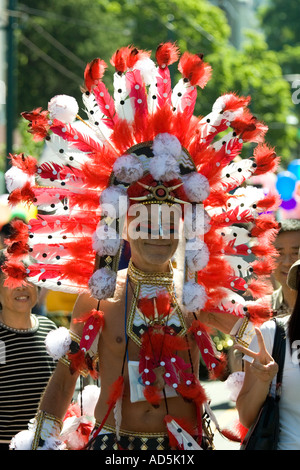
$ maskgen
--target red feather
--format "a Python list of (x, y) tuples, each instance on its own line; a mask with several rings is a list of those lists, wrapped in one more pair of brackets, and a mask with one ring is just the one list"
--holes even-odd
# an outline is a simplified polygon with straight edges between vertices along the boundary
[(260, 142), (263, 140), (264, 136), (268, 129), (266, 125), (260, 121), (259, 121), (246, 109), (241, 116), (238, 116), (231, 124), (231, 126), (236, 132), (244, 141), (255, 142)]
[(134, 104), (135, 114), (136, 112), (140, 119), (144, 119), (147, 115), (148, 110), (147, 101), (147, 96), (143, 82), (140, 70), (133, 70), (127, 72), (126, 77), (126, 86), (130, 89), (129, 95)]
[(26, 255), (28, 255), (29, 245), (26, 243), (21, 242), (23, 241), (18, 241), (11, 244), (11, 245), (7, 247), (7, 253), (15, 258), (22, 258)]
[(85, 85), (89, 92), (91, 92), (94, 87), (98, 85), (98, 83), (102, 78), (105, 72), (106, 67), (107, 67), (106, 63), (102, 60), (98, 58), (97, 58), (92, 61), (93, 62), (88, 63), (85, 69), (84, 73)]
[(128, 65), (128, 58), (130, 53), (132, 49), (132, 47), (124, 47), (119, 49), (113, 54), (113, 55), (110, 61), (111, 63), (115, 68), (117, 72), (119, 72), (124, 73), (127, 69)]
[(138, 48), (135, 48), (131, 49), (127, 58), (127, 67), (128, 69), (132, 69), (138, 60), (143, 60), (141, 59), (149, 58), (151, 54), (152, 53), (147, 51), (141, 50), (136, 49)]
[(262, 298), (264, 296), (272, 293), (273, 289), (271, 284), (269, 283), (265, 283), (260, 280), (253, 279), (250, 283), (248, 283), (247, 291), (250, 292), (253, 298), (256, 299)]
[(44, 140), (48, 133), (50, 126), (49, 122), (48, 111), (43, 111), (41, 107), (37, 108), (30, 112), (25, 112), (21, 113), (22, 117), (29, 121), (30, 121), (29, 128), (29, 133), (32, 133), (34, 141), (39, 141)]
[(275, 211), (279, 208), (281, 201), (279, 194), (277, 193), (271, 194), (273, 193), (270, 193), (262, 199), (257, 202), (257, 207), (259, 210), (268, 211)]
[(268, 231), (271, 231), (274, 235), (279, 229), (279, 225), (275, 218), (273, 214), (263, 214), (259, 216), (254, 220), (255, 227), (252, 228), (251, 232), (251, 236), (255, 237), (259, 237), (263, 235)]
[(19, 241), (23, 243), (23, 244), (27, 243), (28, 239), (28, 225), (21, 220), (15, 219), (10, 222), (10, 223), (12, 229), (12, 233), (10, 237), (11, 238), (6, 239), (5, 243), (19, 242)]
[(8, 201), (9, 205), (16, 205), (22, 202), (26, 203), (27, 204), (31, 204), (34, 202), (35, 198), (35, 193), (30, 183), (31, 182), (26, 182), (24, 186), (22, 188), (18, 188), (13, 191), (9, 194)]
[(90, 313), (89, 317), (85, 323), (80, 344), (80, 348), (86, 351), (88, 351), (92, 345), (99, 332), (101, 332), (104, 326), (104, 316), (103, 312), (93, 309)]
[[(195, 431), (194, 430), (193, 426), (189, 423), (183, 418), (179, 418), (170, 416), (171, 415), (166, 415), (164, 419), (165, 423), (172, 422), (170, 421), (175, 420), (178, 425), (191, 436), (193, 436)], [(177, 440), (173, 434), (168, 430), (169, 444), (171, 448), (177, 448), (178, 444)]]
[(30, 156), (31, 155), (25, 157), (24, 153), (22, 153), (18, 154), (10, 155), (13, 166), (15, 166), (22, 170), (25, 173), (32, 176), (35, 175), (37, 168), (37, 161), (34, 157)]
[(44, 233), (60, 231), (64, 233), (70, 232), (74, 235), (84, 233), (89, 234), (93, 234), (99, 221), (99, 217), (90, 213), (90, 212), (81, 211), (80, 214), (75, 217), (64, 216), (48, 215), (39, 216), (37, 219), (32, 219), (29, 221), (31, 228), (31, 232), (36, 233)]
[(192, 400), (193, 402), (199, 406), (201, 406), (206, 400), (207, 402), (207, 397), (204, 389), (198, 380), (193, 381), (190, 385), (184, 384), (179, 384), (177, 388), (178, 393), (183, 397), (188, 400)]
[(246, 97), (241, 96), (241, 97), (238, 96), (234, 93), (229, 93), (222, 96), (225, 103), (225, 105), (223, 109), (223, 112), (228, 110), (233, 111), (246, 107), (250, 102), (251, 98), (250, 96)]
[(88, 369), (85, 358), (85, 353), (81, 350), (80, 350), (76, 353), (72, 353), (74, 354), (68, 353), (68, 357), (70, 361), (70, 370), (71, 374), (75, 374), (74, 373), (79, 371)]
[(12, 260), (7, 260), (2, 268), (2, 272), (6, 275), (5, 276), (4, 286), (12, 289), (26, 284), (26, 280), (27, 274), (25, 265), (21, 262), (17, 261), (10, 259)]
[(195, 55), (188, 53), (190, 52), (185, 52), (180, 59), (178, 69), (182, 73), (183, 77), (188, 79), (192, 86), (198, 85), (199, 87), (204, 88), (206, 84), (209, 80), (211, 76), (211, 72), (212, 70), (209, 64), (205, 63), (200, 55)]
[(103, 82), (99, 82), (97, 86), (93, 90), (97, 103), (102, 113), (106, 116), (105, 123), (109, 128), (113, 128), (115, 123), (118, 119), (116, 112), (113, 98), (110, 95), (106, 87)]
[(145, 317), (149, 319), (154, 318), (154, 304), (153, 299), (147, 298), (149, 297), (145, 297), (138, 300), (138, 307), (142, 312), (145, 316)]
[(113, 405), (114, 406), (118, 399), (122, 397), (124, 388), (124, 378), (123, 376), (119, 376), (115, 382), (111, 385), (109, 393), (109, 399), (108, 397), (107, 404), (109, 405)]
[(254, 255), (259, 258), (268, 256), (277, 257), (278, 253), (276, 249), (273, 244), (267, 243), (263, 240), (261, 240), (259, 245), (251, 246), (251, 250)]
[(89, 279), (93, 273), (94, 265), (92, 261), (90, 263), (83, 260), (79, 260), (75, 264), (73, 260), (61, 266), (62, 274), (62, 279), (67, 279), (74, 282), (78, 283), (80, 285), (87, 285)]
[(267, 144), (263, 144), (257, 146), (254, 151), (254, 156), (257, 167), (255, 171), (255, 175), (260, 175), (269, 172), (269, 171), (274, 172), (276, 171), (280, 162), (280, 157), (277, 157), (274, 148), (270, 148)]
[(265, 298), (264, 300), (256, 301), (251, 301), (247, 302), (247, 312), (249, 315), (249, 320), (257, 326), (258, 326), (263, 323), (271, 317), (271, 303), (269, 299)]
[(146, 400), (154, 406), (156, 406), (160, 404), (161, 400), (161, 393), (159, 389), (155, 386), (153, 385), (149, 385), (144, 388), (144, 396)]
[(275, 265), (274, 266), (274, 261), (270, 259), (265, 259), (263, 260), (258, 260), (251, 263), (252, 269), (253, 267), (253, 272), (257, 275), (270, 275), (274, 269)]
[(162, 43), (157, 47), (155, 56), (158, 66), (164, 68), (170, 65), (178, 60), (179, 55), (179, 51), (178, 47), (174, 44), (169, 42), (165, 43)]

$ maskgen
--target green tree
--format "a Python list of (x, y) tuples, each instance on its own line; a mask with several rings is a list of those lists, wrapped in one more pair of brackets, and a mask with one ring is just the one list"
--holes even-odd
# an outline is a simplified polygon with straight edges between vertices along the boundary
[[(300, 152), (300, 112), (299, 99), (300, 79), (299, 68), (300, 46), (300, 30), (299, 26), (300, 10), (300, 5), (298, 0), (290, 0), (287, 2), (284, 0), (271, 0), (265, 7), (260, 10), (260, 19), (261, 25), (266, 37), (267, 44), (270, 49), (275, 51), (284, 75), (290, 84), (290, 90), (292, 105), (290, 114), (295, 116), (298, 122), (294, 129), (294, 133), (297, 132), (297, 137), (294, 141), (298, 147), (291, 156), (291, 158), (299, 158)], [(296, 99), (294, 97), (295, 90), (297, 94)]]
[(291, 46), (300, 45), (300, 30), (299, 26), (300, 8), (299, 0), (275, 0), (271, 0), (266, 6), (261, 9), (260, 14), (261, 23), (263, 27), (266, 37), (266, 39), (271, 49), (278, 51), (283, 50), (285, 46)]
[[(49, 100), (56, 94), (64, 93), (75, 96), (81, 104), (80, 86), (83, 82), (83, 73), (86, 63), (96, 57), (104, 59), (112, 71), (109, 60), (115, 49), (131, 43), (142, 49), (153, 50), (161, 42), (169, 40), (176, 41), (181, 51), (188, 50), (194, 53), (204, 53), (204, 59), (213, 65), (213, 77), (204, 91), (200, 90), (196, 113), (202, 115), (210, 112), (212, 104), (221, 92), (232, 91), (245, 95), (252, 94), (252, 110), (258, 117), (270, 125), (270, 131), (267, 137), (272, 145), (276, 145), (278, 152), (287, 159), (293, 150), (291, 130), (285, 123), (290, 112), (290, 105), (287, 88), (276, 55), (268, 50), (266, 43), (253, 33), (242, 51), (236, 51), (229, 43), (230, 30), (223, 11), (205, 0), (136, 0), (121, 0), (117, 1), (101, 0), (94, 2), (87, 0), (52, 0), (51, 5), (45, 0), (23, 0), (18, 7), (19, 22), (18, 35), (18, 113), (40, 106), (46, 108)], [(178, 77), (175, 64), (171, 71), (175, 82)]]
[(210, 57), (214, 72), (214, 76), (208, 86), (212, 88), (216, 86), (218, 92), (224, 92), (229, 89), (243, 95), (252, 97), (250, 105), (251, 112), (259, 119), (265, 122), (269, 128), (266, 139), (270, 144), (276, 147), (277, 152), (282, 158), (282, 163), (286, 165), (295, 149), (296, 145), (296, 129), (288, 124), (288, 117), (292, 111), (293, 105), (291, 98), (290, 87), (287, 81), (283, 78), (282, 71), (277, 55), (274, 51), (269, 50), (263, 36), (249, 31), (247, 40), (239, 52), (233, 48), (227, 48), (221, 60), (217, 53)]

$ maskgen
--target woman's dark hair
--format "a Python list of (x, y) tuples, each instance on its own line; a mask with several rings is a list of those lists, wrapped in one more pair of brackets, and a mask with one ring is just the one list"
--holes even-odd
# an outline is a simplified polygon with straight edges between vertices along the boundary
[(300, 267), (298, 267), (296, 280), (297, 290), (297, 294), (296, 301), (294, 306), (293, 311), (289, 320), (288, 329), (288, 334), (291, 350), (292, 348), (293, 341), (300, 340)]

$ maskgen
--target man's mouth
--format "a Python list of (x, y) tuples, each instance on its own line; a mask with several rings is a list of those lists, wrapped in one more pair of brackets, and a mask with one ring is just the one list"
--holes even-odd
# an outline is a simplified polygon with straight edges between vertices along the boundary
[(20, 301), (26, 301), (30, 298), (29, 297), (28, 295), (22, 295), (15, 297), (15, 300)]

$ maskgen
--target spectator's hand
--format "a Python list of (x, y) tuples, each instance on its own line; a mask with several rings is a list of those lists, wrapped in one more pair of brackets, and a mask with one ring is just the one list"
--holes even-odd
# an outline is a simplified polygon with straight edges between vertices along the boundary
[(234, 347), (242, 352), (247, 355), (253, 358), (253, 361), (250, 366), (251, 371), (260, 381), (267, 382), (271, 382), (276, 375), (278, 371), (278, 364), (274, 360), (267, 350), (265, 346), (264, 340), (261, 332), (259, 328), (255, 328), (256, 333), (258, 341), (259, 351), (257, 353), (250, 350), (250, 349), (238, 344), (234, 346)]

